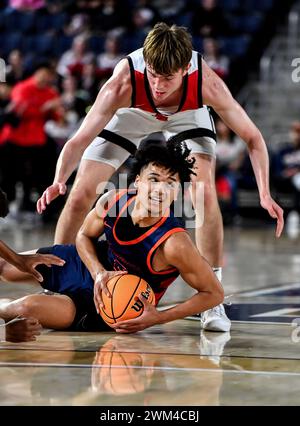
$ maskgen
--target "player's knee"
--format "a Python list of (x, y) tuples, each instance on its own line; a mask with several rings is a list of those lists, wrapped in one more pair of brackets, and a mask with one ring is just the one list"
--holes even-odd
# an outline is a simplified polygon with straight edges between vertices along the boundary
[(195, 209), (196, 209), (200, 206), (204, 206), (206, 210), (214, 206), (217, 202), (217, 198), (215, 186), (213, 182), (207, 181), (193, 181), (191, 187), (193, 204)]
[(37, 318), (36, 314), (37, 312), (37, 304), (34, 297), (32, 296), (27, 296), (25, 297), (14, 302), (13, 302), (15, 306), (14, 309), (17, 316), (26, 317), (26, 318), (30, 317), (34, 317)]
[(78, 186), (73, 188), (69, 196), (68, 200), (69, 208), (74, 212), (80, 212), (83, 210), (90, 209), (95, 201), (97, 197), (97, 193), (93, 189), (86, 187), (80, 187)]

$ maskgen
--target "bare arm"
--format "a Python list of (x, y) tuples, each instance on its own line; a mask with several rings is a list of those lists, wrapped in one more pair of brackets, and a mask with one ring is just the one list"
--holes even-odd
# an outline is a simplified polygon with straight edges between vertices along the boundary
[(37, 204), (37, 209), (39, 213), (46, 209), (46, 205), (48, 204), (58, 196), (64, 194), (66, 190), (65, 184), (80, 160), (84, 151), (87, 147), (104, 128), (119, 108), (130, 106), (131, 102), (132, 89), (129, 66), (127, 60), (123, 59), (116, 67), (112, 76), (101, 89), (93, 105), (83, 121), (80, 127), (73, 137), (64, 145), (57, 162), (55, 175), (53, 183), (43, 194)]
[(245, 111), (232, 96), (226, 85), (206, 63), (202, 60), (203, 66), (203, 103), (213, 107), (216, 112), (222, 119), (247, 145), (259, 192), (262, 207), (267, 209), (272, 218), (277, 218), (277, 230), (276, 234), (279, 238), (283, 228), (283, 214), (282, 210), (274, 201), (271, 197), (269, 182), (269, 157), (264, 139), (260, 131), (249, 117)]
[(98, 313), (99, 313), (99, 309), (103, 304), (101, 295), (103, 290), (110, 298), (110, 294), (107, 288), (107, 281), (114, 276), (126, 273), (122, 271), (107, 271), (99, 260), (97, 254), (95, 246), (95, 241), (104, 233), (104, 223), (102, 216), (105, 208), (111, 197), (115, 196), (115, 191), (111, 191), (103, 195), (98, 201), (95, 208), (88, 214), (76, 237), (76, 248), (83, 262), (89, 271), (94, 281), (94, 302)]
[(162, 250), (165, 259), (168, 264), (177, 268), (186, 283), (196, 290), (196, 294), (191, 297), (187, 300), (169, 309), (161, 311), (157, 311), (155, 307), (151, 305), (141, 295), (140, 298), (145, 306), (143, 314), (139, 318), (120, 322), (112, 326), (117, 332), (126, 333), (136, 332), (157, 324), (162, 324), (194, 314), (199, 313), (218, 305), (224, 300), (224, 293), (222, 287), (208, 263), (204, 259), (200, 254), (196, 247), (186, 233), (178, 233), (171, 236), (165, 243)]
[(63, 182), (65, 183), (76, 166), (86, 148), (91, 142), (103, 129), (113, 116), (118, 109), (124, 107), (129, 107), (131, 102), (131, 84), (129, 66), (127, 60), (123, 59), (117, 66), (112, 76), (101, 89), (97, 97), (95, 102), (83, 121), (80, 127), (74, 136), (67, 142), (62, 151), (58, 160), (55, 177), (54, 181)]
[(42, 282), (43, 278), (41, 274), (35, 269), (37, 265), (43, 264), (49, 266), (53, 265), (62, 266), (64, 265), (65, 261), (56, 256), (52, 255), (35, 253), (36, 254), (19, 254), (6, 245), (3, 241), (0, 240), (0, 257), (2, 258), (10, 264), (14, 266), (21, 271), (29, 274), (40, 282)]
[(95, 280), (98, 273), (102, 273), (106, 270), (99, 260), (97, 254), (95, 247), (95, 241), (103, 234), (104, 230), (104, 223), (101, 217), (101, 213), (103, 210), (100, 199), (97, 203), (96, 207), (87, 215), (81, 227), (78, 232), (76, 239), (76, 248), (82, 260), (92, 276), (93, 280)]
[(223, 302), (224, 296), (223, 289), (212, 269), (208, 262), (203, 258), (187, 233), (178, 233), (171, 236), (164, 245), (163, 250), (164, 257), (169, 264), (177, 268), (181, 276), (186, 283), (198, 292), (187, 300), (170, 309), (166, 310), (160, 312), (160, 323), (164, 323), (205, 311)]

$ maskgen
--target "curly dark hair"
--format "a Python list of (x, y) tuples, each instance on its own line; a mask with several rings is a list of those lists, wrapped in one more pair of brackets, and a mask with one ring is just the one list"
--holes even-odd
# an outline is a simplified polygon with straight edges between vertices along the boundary
[(195, 157), (189, 158), (191, 150), (189, 149), (184, 141), (180, 142), (170, 140), (164, 143), (162, 142), (153, 141), (149, 140), (142, 145), (136, 152), (130, 169), (129, 181), (133, 182), (138, 174), (140, 174), (141, 170), (150, 163), (161, 166), (173, 173), (178, 173), (181, 185), (191, 180), (191, 175), (197, 175), (193, 170), (193, 168), (195, 161)]
[(5, 217), (8, 213), (8, 202), (7, 197), (5, 191), (4, 193), (0, 187), (0, 217)]

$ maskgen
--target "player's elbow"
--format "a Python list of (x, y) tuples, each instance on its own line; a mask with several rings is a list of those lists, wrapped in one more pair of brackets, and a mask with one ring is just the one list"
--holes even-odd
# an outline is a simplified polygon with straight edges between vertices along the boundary
[(75, 239), (75, 243), (77, 251), (80, 250), (81, 247), (83, 243), (83, 241), (85, 238), (84, 233), (82, 229), (83, 228), (80, 228), (76, 235)]
[(211, 309), (223, 303), (224, 299), (224, 293), (222, 289), (213, 289), (215, 290), (211, 290), (208, 301), (209, 307), (208, 309)]
[(224, 299), (224, 291), (221, 285), (219, 283), (214, 290), (213, 293), (214, 302), (214, 306), (218, 306), (218, 305), (223, 303)]
[(259, 129), (255, 126), (253, 126), (253, 127), (245, 139), (247, 143), (248, 147), (248, 148), (250, 151), (261, 147), (261, 145), (265, 145), (263, 136)]

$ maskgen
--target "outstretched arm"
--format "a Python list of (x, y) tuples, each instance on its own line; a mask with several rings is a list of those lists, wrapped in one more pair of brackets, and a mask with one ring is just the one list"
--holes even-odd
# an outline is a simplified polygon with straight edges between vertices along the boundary
[(281, 208), (272, 198), (270, 193), (269, 176), (269, 157), (264, 139), (260, 131), (249, 117), (245, 111), (232, 96), (226, 85), (206, 63), (202, 60), (203, 68), (203, 101), (205, 105), (212, 106), (216, 112), (222, 119), (247, 145), (259, 192), (260, 198), (261, 206), (266, 209), (272, 218), (277, 219), (277, 223), (276, 236), (279, 237), (282, 232), (284, 224), (283, 217), (283, 212)]
[(178, 233), (171, 236), (164, 244), (162, 248), (162, 252), (165, 259), (170, 265), (176, 267), (187, 284), (196, 290), (195, 294), (187, 300), (169, 309), (159, 311), (153, 306), (148, 303), (146, 299), (140, 296), (140, 300), (144, 303), (145, 308), (143, 313), (139, 318), (120, 322), (111, 326), (118, 332), (125, 333), (131, 333), (139, 331), (156, 324), (161, 324), (202, 312), (220, 304), (224, 298), (224, 293), (222, 287), (208, 263), (200, 254), (198, 250), (187, 233)]
[(4, 242), (0, 240), (0, 257), (10, 264), (16, 267), (20, 271), (29, 274), (40, 282), (42, 282), (43, 278), (41, 274), (35, 269), (37, 265), (43, 264), (49, 266), (53, 265), (64, 266), (65, 261), (56, 256), (52, 255), (42, 254), (34, 253), (36, 254), (19, 254), (7, 246)]
[(101, 89), (94, 104), (89, 111), (75, 135), (64, 145), (57, 162), (56, 171), (53, 183), (50, 187), (45, 190), (42, 196), (37, 203), (37, 210), (40, 214), (45, 210), (47, 205), (51, 203), (57, 196), (62, 195), (66, 192), (66, 183), (72, 172), (74, 171), (80, 160), (84, 151), (92, 141), (104, 128), (119, 108), (130, 106), (132, 90), (129, 66), (127, 60), (123, 59), (116, 67), (112, 76)]

